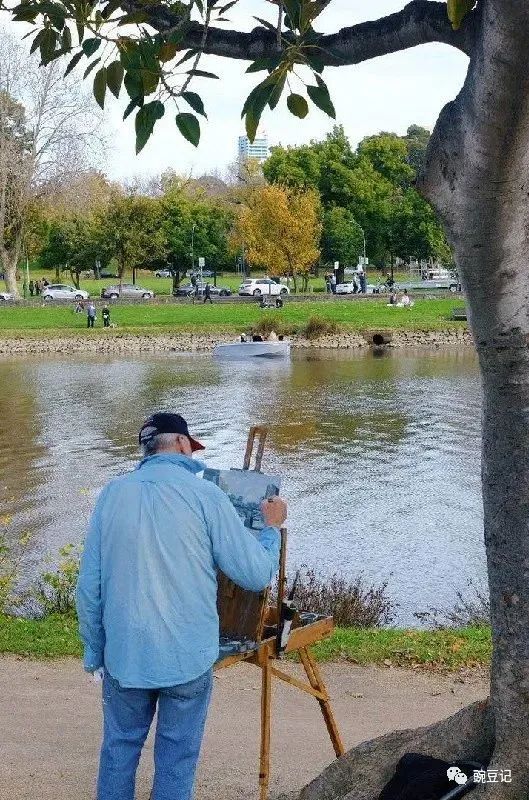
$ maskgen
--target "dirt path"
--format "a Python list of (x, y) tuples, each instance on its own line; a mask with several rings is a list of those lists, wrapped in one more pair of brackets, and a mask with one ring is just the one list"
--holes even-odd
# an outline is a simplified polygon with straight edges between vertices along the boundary
[[(0, 800), (92, 800), (100, 733), (100, 688), (84, 675), (77, 661), (42, 663), (7, 657), (0, 659)], [(428, 724), (452, 713), (468, 703), (485, 696), (487, 688), (484, 677), (457, 678), (393, 669), (332, 664), (322, 668), (333, 698), (336, 715), (347, 747), (394, 729)], [(257, 796), (259, 713), (259, 674), (256, 668), (244, 665), (222, 671), (217, 677), (197, 785), (196, 800), (255, 800)], [(332, 760), (333, 755), (317, 703), (292, 687), (275, 683), (272, 752), (272, 794), (296, 790), (318, 773)], [(149, 740), (140, 769), (137, 800), (148, 800), (153, 743)], [(297, 672), (296, 665), (287, 665), (287, 669)]]

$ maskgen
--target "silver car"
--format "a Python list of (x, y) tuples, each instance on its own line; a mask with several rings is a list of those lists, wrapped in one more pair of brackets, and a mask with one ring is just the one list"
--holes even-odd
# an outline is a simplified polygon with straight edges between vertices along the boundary
[(84, 290), (78, 289), (70, 285), (58, 284), (52, 284), (45, 287), (42, 292), (42, 299), (48, 302), (52, 300), (85, 300), (89, 298), (89, 293)]
[(104, 288), (101, 292), (101, 298), (108, 299), (128, 298), (137, 299), (150, 299), (154, 298), (155, 294), (153, 291), (131, 284), (123, 284)]

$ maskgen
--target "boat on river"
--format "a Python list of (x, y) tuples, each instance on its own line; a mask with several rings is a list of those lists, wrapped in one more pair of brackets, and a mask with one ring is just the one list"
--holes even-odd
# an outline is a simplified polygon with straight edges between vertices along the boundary
[(217, 345), (213, 352), (214, 357), (224, 360), (270, 359), (290, 358), (290, 341), (286, 340), (268, 340), (266, 341), (243, 341)]

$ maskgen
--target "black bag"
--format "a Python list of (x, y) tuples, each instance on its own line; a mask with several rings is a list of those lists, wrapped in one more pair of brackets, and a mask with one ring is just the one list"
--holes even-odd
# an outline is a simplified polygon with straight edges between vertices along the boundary
[[(483, 769), (482, 765), (471, 762), (459, 762), (449, 763), (439, 759), (419, 754), (410, 753), (403, 756), (397, 764), (395, 774), (379, 795), (379, 800), (442, 800), (460, 797), (472, 790), (476, 785), (471, 779), (475, 770)], [(466, 785), (459, 785), (447, 777), (447, 770), (451, 767), (457, 767), (470, 779)]]

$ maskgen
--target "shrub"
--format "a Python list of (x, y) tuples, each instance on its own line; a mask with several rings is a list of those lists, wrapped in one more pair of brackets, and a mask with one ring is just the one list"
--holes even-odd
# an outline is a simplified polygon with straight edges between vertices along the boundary
[(418, 612), (414, 616), (425, 624), (436, 629), (451, 628), (482, 627), (490, 626), (490, 603), (487, 589), (480, 589), (470, 580), (467, 586), (471, 594), (466, 596), (461, 592), (456, 593), (456, 602), (452, 609), (446, 610), (441, 610), (433, 608), (423, 612)]
[(59, 552), (60, 560), (55, 571), (45, 573), (41, 576), (36, 593), (36, 597), (40, 603), (45, 614), (69, 614), (75, 610), (75, 593), (79, 574), (81, 547), (71, 544), (67, 544)]
[(302, 333), (306, 339), (311, 340), (317, 339), (323, 336), (336, 334), (339, 328), (336, 322), (327, 320), (323, 318), (315, 316), (312, 316), (302, 330)]
[(7, 544), (4, 538), (0, 536), (0, 613), (5, 613), (13, 601), (13, 591), (17, 577), (17, 566), (13, 558), (11, 549)]
[(352, 580), (338, 572), (326, 577), (307, 567), (302, 567), (299, 572), (295, 594), (295, 604), (300, 611), (310, 612), (334, 617), (335, 624), (340, 627), (369, 628), (386, 626), (392, 622), (394, 617), (394, 607), (387, 595), (387, 582), (378, 587), (366, 585), (361, 575)]
[(267, 337), (272, 331), (279, 335), (283, 335), (287, 332), (279, 314), (273, 312), (269, 312), (260, 319), (252, 328), (252, 334), (264, 336), (263, 338)]

